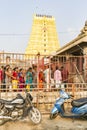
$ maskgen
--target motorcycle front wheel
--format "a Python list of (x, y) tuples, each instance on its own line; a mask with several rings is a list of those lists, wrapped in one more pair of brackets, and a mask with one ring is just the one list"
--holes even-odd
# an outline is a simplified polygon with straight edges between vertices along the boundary
[(83, 115), (82, 118), (82, 119), (87, 120), (87, 113)]
[(50, 118), (51, 120), (57, 117), (58, 116), (58, 112), (54, 114), (50, 113)]
[(42, 119), (40, 111), (36, 108), (33, 107), (28, 113), (28, 115), (31, 121), (35, 124), (39, 124), (41, 121), (41, 117)]

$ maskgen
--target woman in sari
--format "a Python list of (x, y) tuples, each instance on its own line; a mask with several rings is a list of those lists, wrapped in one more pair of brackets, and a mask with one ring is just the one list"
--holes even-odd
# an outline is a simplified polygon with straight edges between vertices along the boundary
[[(33, 78), (32, 69), (30, 66), (29, 69), (27, 71), (25, 77), (26, 75), (26, 82), (25, 80), (26, 86), (26, 88), (31, 90), (32, 90), (33, 85), (32, 87)], [(29, 87), (30, 88), (28, 88), (28, 87)]]

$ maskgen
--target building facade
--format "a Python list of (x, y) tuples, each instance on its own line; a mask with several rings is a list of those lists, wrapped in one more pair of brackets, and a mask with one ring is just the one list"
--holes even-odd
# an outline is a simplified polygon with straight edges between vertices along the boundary
[[(56, 57), (56, 60), (58, 56), (61, 56), (61, 60), (59, 60), (63, 63), (61, 64), (67, 64), (65, 65), (67, 69), (68, 67), (68, 71), (69, 71), (71, 76), (74, 75), (75, 82), (87, 82), (87, 21), (86, 21), (84, 26), (79, 35), (74, 39), (61, 48), (56, 51), (56, 55), (53, 57)], [(64, 61), (62, 60), (63, 58), (64, 60)]]

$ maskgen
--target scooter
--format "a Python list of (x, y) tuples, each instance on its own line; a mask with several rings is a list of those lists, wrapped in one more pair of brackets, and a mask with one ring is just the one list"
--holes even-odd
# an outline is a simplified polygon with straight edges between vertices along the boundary
[(62, 117), (69, 118), (80, 118), (87, 119), (87, 98), (82, 98), (74, 100), (73, 99), (71, 103), (72, 107), (70, 111), (71, 112), (66, 112), (64, 108), (64, 104), (66, 100), (74, 97), (74, 96), (69, 94), (64, 91), (65, 90), (60, 89), (59, 94), (60, 92), (60, 97), (56, 99), (56, 101), (53, 108), (52, 109), (50, 115), (50, 119), (54, 119), (55, 118), (59, 115)]

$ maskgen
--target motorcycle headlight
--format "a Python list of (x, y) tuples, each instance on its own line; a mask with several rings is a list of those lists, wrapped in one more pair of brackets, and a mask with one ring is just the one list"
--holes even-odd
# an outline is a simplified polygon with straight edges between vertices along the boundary
[(33, 99), (33, 98), (29, 92), (28, 95), (28, 96), (31, 102)]

